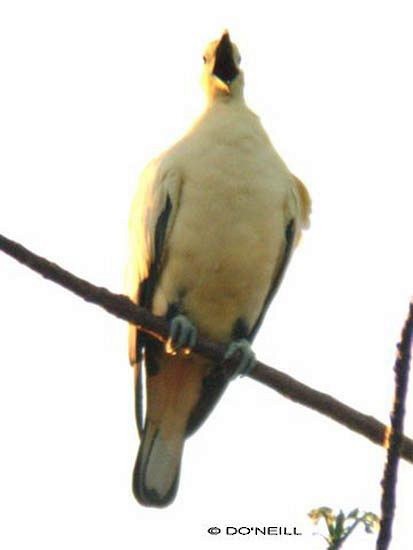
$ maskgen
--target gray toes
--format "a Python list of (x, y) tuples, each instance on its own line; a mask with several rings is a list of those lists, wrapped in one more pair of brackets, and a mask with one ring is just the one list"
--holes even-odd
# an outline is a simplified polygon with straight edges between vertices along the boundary
[(169, 337), (166, 347), (166, 351), (175, 355), (177, 350), (184, 348), (187, 354), (195, 345), (197, 338), (197, 329), (187, 317), (183, 315), (177, 315), (172, 320), (170, 324)]
[(233, 376), (235, 377), (239, 375), (244, 376), (248, 374), (254, 367), (256, 363), (256, 358), (255, 354), (252, 350), (249, 341), (245, 339), (235, 340), (236, 341), (231, 342), (226, 351), (224, 358), (224, 360), (228, 360), (238, 353), (240, 354), (240, 358), (239, 363), (235, 371)]

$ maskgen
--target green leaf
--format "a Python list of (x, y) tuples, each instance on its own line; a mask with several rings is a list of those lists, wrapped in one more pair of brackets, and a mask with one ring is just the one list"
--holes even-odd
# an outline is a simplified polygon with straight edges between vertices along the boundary
[(326, 522), (330, 537), (332, 540), (333, 543), (335, 540), (335, 527), (334, 522), (327, 522), (327, 519)]
[(308, 515), (309, 515), (310, 519), (315, 523), (319, 523), (318, 522), (322, 517), (326, 519), (332, 517), (332, 509), (327, 507), (320, 507), (310, 511)]
[(359, 511), (359, 510), (360, 509), (356, 508), (350, 512), (347, 516), (348, 519), (357, 519)]
[(345, 516), (342, 510), (341, 509), (338, 515), (337, 514), (336, 521), (335, 534), (336, 538), (341, 539), (341, 538), (344, 533), (344, 526)]
[(366, 532), (371, 533), (376, 529), (378, 529), (380, 524), (380, 519), (376, 514), (369, 512), (363, 516), (362, 520), (365, 527)]
[(371, 533), (379, 526), (380, 520), (378, 516), (370, 512), (361, 513), (357, 507), (346, 515), (341, 509), (336, 516), (331, 508), (325, 506), (311, 510), (308, 515), (316, 524), (322, 517), (327, 527), (329, 536), (327, 537), (319, 533), (329, 544), (328, 549), (333, 550), (341, 547), (343, 543), (352, 533), (357, 527), (359, 523), (362, 523), (367, 533)]

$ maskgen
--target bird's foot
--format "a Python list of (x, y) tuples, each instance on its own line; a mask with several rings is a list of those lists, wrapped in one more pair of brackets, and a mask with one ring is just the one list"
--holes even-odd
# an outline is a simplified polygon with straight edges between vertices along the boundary
[(166, 343), (165, 348), (166, 353), (176, 355), (178, 350), (182, 350), (185, 355), (189, 355), (193, 347), (195, 346), (197, 338), (197, 330), (195, 326), (185, 315), (180, 314), (172, 318), (170, 324), (169, 333), (169, 337)]
[(249, 341), (245, 339), (238, 339), (240, 340), (235, 340), (230, 343), (227, 349), (224, 357), (224, 361), (231, 359), (235, 354), (239, 353), (240, 359), (237, 367), (233, 375), (234, 378), (239, 375), (244, 376), (250, 373), (254, 367), (256, 363), (256, 358), (255, 354), (252, 350)]

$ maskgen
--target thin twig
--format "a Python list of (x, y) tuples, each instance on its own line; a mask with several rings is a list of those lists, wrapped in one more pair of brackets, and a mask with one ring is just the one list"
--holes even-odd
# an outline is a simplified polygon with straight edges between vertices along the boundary
[[(15, 259), (39, 273), (44, 277), (73, 292), (87, 301), (103, 307), (106, 311), (124, 320), (134, 324), (141, 330), (164, 341), (168, 338), (168, 324), (164, 319), (153, 315), (143, 308), (137, 306), (126, 296), (112, 293), (105, 288), (99, 287), (77, 277), (53, 263), (31, 252), (19, 244), (0, 235), (0, 249)], [(387, 430), (386, 426), (377, 420), (354, 409), (337, 400), (329, 395), (316, 390), (298, 381), (286, 374), (258, 361), (249, 377), (266, 385), (288, 398), (298, 403), (325, 415), (352, 430), (366, 437), (371, 441), (383, 447)], [(200, 338), (195, 346), (194, 351), (220, 364), (223, 360), (225, 349), (224, 344), (218, 344), (204, 338)], [(398, 452), (403, 459), (413, 463), (413, 440), (403, 436), (401, 440), (401, 446)], [(228, 365), (228, 372), (230, 375), (234, 365)]]
[(382, 483), (383, 488), (381, 506), (382, 511), (379, 534), (376, 547), (377, 550), (387, 550), (390, 544), (392, 532), (392, 527), (395, 511), (397, 475), (399, 459), (399, 451), (403, 436), (403, 429), (410, 363), (411, 351), (413, 339), (413, 301), (410, 305), (409, 313), (402, 333), (401, 342), (397, 345), (398, 351), (396, 362), (394, 367), (395, 375), (395, 394), (391, 419), (391, 431), (386, 463)]

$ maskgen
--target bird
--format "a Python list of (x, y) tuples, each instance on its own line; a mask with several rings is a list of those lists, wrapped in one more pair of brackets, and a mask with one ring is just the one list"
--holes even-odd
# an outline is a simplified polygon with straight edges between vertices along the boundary
[(291, 173), (273, 146), (257, 115), (247, 107), (244, 97), (244, 77), (239, 50), (226, 29), (218, 39), (209, 43), (203, 54), (202, 84), (206, 95), (206, 108), (183, 137), (144, 168), (132, 204), (129, 224), (130, 246), (128, 295), (137, 304), (166, 319), (169, 324), (169, 337), (166, 345), (133, 325), (129, 325), (129, 360), (134, 369), (135, 409), (140, 445), (133, 473), (132, 490), (138, 502), (144, 506), (165, 507), (173, 501), (177, 492), (184, 441), (199, 428), (214, 407), (229, 383), (222, 366), (192, 351), (199, 337), (205, 337), (226, 345), (225, 359), (240, 357), (237, 373), (244, 374), (253, 368), (256, 360), (251, 345), (282, 279), (302, 231), (309, 226), (311, 200), (305, 185)]

